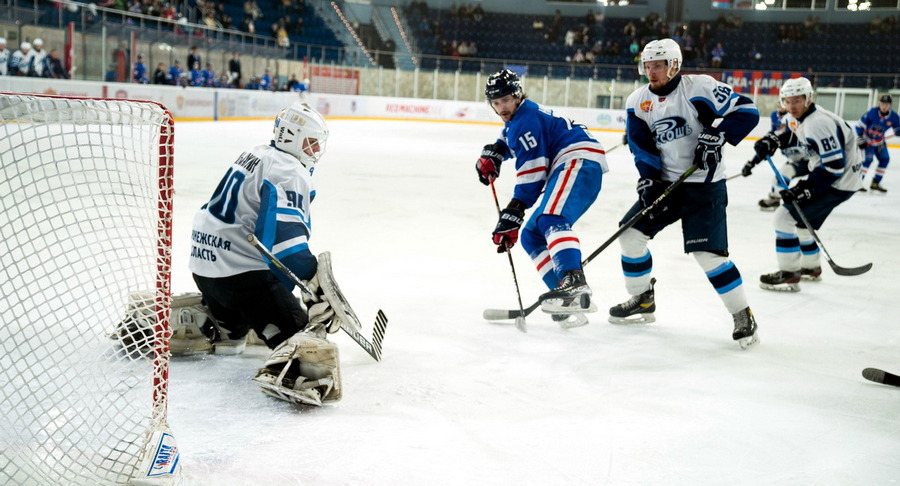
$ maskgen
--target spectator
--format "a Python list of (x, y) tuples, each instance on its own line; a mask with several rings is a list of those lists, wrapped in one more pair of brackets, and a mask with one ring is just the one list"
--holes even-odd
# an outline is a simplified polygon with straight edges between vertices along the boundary
[(44, 77), (56, 79), (69, 79), (70, 77), (63, 66), (58, 53), (58, 49), (52, 49), (44, 59), (43, 63), (42, 76)]
[(138, 54), (137, 59), (133, 71), (133, 82), (138, 83), (145, 84), (149, 83), (147, 66), (144, 62), (144, 58), (143, 54)]
[(171, 84), (164, 64), (165, 63), (159, 62), (153, 76), (153, 84)]
[(717, 69), (721, 68), (723, 63), (723, 59), (725, 56), (725, 52), (721, 42), (718, 42), (711, 52), (711, 67)]
[(4, 76), (8, 74), (8, 66), (10, 55), (10, 53), (6, 46), (7, 43), (5, 38), (0, 37), (0, 75)]

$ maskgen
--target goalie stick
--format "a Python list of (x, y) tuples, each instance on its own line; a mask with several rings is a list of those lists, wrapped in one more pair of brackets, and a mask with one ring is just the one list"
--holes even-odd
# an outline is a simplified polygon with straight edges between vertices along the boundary
[[(838, 275), (845, 276), (854, 276), (864, 274), (872, 268), (873, 264), (869, 263), (858, 267), (843, 267), (836, 264), (831, 257), (817, 233), (809, 222), (805, 215), (797, 204), (792, 204), (796, 213), (819, 247), (833, 271)], [(766, 159), (775, 174), (780, 186), (785, 189), (788, 189), (788, 184), (775, 165), (771, 157), (767, 154)]]
[[(582, 262), (582, 266), (585, 266), (622, 235), (627, 230), (633, 226), (644, 217), (655, 209), (661, 202), (661, 201), (700, 167), (695, 164), (686, 170), (679, 178), (674, 181), (648, 206), (644, 208), (633, 216), (599, 247), (595, 250)], [(484, 320), (498, 320), (515, 319), (522, 315), (527, 316), (540, 306), (541, 301), (539, 300), (521, 311), (520, 310), (486, 309), (483, 313)]]
[(900, 376), (875, 368), (865, 368), (862, 372), (862, 376), (866, 379), (877, 383), (899, 387), (900, 387)]
[[(376, 314), (373, 332), (373, 337), (371, 342), (366, 339), (362, 334), (353, 327), (341, 319), (341, 329), (345, 332), (369, 354), (377, 361), (381, 361), (382, 343), (388, 320), (383, 311), (379, 309)], [(319, 297), (288, 268), (267, 248), (252, 234), (248, 234), (247, 238), (250, 243), (256, 247), (259, 252), (296, 285), (314, 302), (319, 301)]]

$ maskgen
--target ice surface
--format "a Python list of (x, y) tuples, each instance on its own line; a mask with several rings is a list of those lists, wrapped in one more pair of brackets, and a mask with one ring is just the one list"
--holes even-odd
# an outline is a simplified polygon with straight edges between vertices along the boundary
[[(490, 190), (478, 183), (473, 164), (483, 145), (497, 137), (499, 125), (398, 121), (329, 120), (332, 136), (315, 175), (318, 195), (313, 205), (313, 252), (332, 251), (336, 278), (371, 336), (376, 309), (383, 308), (390, 319), (379, 364), (343, 333), (333, 336), (342, 353), (344, 400), (330, 407), (302, 409), (263, 395), (250, 379), (269, 351), (255, 346), (240, 356), (175, 358), (171, 369), (170, 422), (180, 447), (187, 485), (740, 485), (837, 485), (896, 484), (900, 477), (900, 390), (864, 381), (859, 373), (867, 366), (900, 371), (900, 330), (896, 315), (896, 279), (900, 272), (900, 174), (895, 173), (900, 150), (890, 149), (895, 161), (884, 179), (887, 195), (858, 194), (836, 210), (819, 232), (834, 260), (846, 267), (874, 261), (874, 269), (859, 277), (838, 277), (827, 268), (820, 283), (802, 283), (798, 294), (765, 292), (756, 286), (760, 274), (776, 270), (772, 214), (756, 208), (773, 178), (765, 163), (750, 177), (729, 181), (730, 256), (743, 274), (748, 300), (758, 319), (761, 344), (745, 352), (731, 339), (732, 320), (693, 258), (683, 253), (679, 227), (670, 227), (649, 244), (655, 261), (657, 323), (632, 327), (607, 324), (605, 309), (626, 299), (616, 243), (585, 268), (600, 310), (585, 327), (564, 331), (538, 310), (528, 318), (528, 334), (519, 333), (511, 322), (488, 323), (480, 317), (486, 307), (518, 307), (507, 256), (496, 254), (489, 238), (497, 217)], [(207, 200), (229, 163), (247, 148), (270, 140), (270, 122), (195, 122), (176, 125), (175, 292), (196, 291), (187, 268), (192, 214)], [(610, 168), (598, 201), (576, 226), (585, 256), (605, 241), (635, 198), (636, 173), (625, 147), (608, 154)], [(513, 252), (524, 304), (529, 306), (544, 289), (523, 251)], [(730, 174), (737, 173), (752, 154), (752, 141), (724, 150)], [(504, 166), (497, 187), (503, 205), (511, 194), (512, 167)], [(620, 143), (621, 133), (595, 132), (608, 148)]]

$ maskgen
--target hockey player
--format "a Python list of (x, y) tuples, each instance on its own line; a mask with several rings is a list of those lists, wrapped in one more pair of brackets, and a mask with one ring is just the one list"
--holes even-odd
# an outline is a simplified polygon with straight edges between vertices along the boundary
[(610, 308), (610, 323), (655, 322), (654, 280), (651, 276), (653, 263), (647, 242), (664, 228), (681, 220), (685, 252), (693, 255), (733, 318), (734, 324), (732, 337), (743, 349), (757, 342), (757, 323), (747, 303), (740, 273), (728, 256), (726, 214), (727, 197), (724, 166), (721, 162), (721, 149), (725, 142), (736, 145), (759, 123), (758, 109), (749, 98), (738, 94), (729, 86), (706, 75), (681, 75), (682, 54), (677, 43), (671, 39), (650, 41), (641, 52), (638, 70), (650, 82), (632, 93), (626, 100), (626, 129), (628, 142), (639, 174), (637, 188), (638, 200), (621, 220), (622, 225), (662, 195), (670, 184), (695, 165), (699, 168), (663, 199), (659, 207), (624, 232), (619, 239), (622, 252), (621, 262), (627, 290), (632, 297), (628, 301)]
[(857, 144), (865, 152), (865, 156), (862, 167), (862, 178), (864, 180), (875, 156), (878, 160), (878, 165), (869, 188), (873, 191), (884, 193), (888, 192), (880, 184), (890, 160), (889, 151), (886, 143), (886, 139), (896, 135), (896, 130), (900, 129), (900, 118), (896, 112), (892, 110), (892, 96), (883, 94), (879, 101), (879, 106), (871, 108), (861, 117), (856, 126)]
[(31, 68), (29, 64), (27, 64), (30, 59), (28, 55), (32, 48), (32, 44), (28, 42), (22, 42), (18, 50), (15, 51), (10, 57), (8, 67), (8, 74), (11, 76), (27, 76)]
[[(780, 194), (785, 204), (776, 209), (774, 220), (776, 237), (775, 244), (779, 271), (760, 276), (760, 287), (768, 290), (799, 291), (799, 282), (803, 276), (817, 281), (821, 273), (820, 253), (810, 232), (804, 226), (794, 206), (801, 210), (815, 230), (819, 229), (833, 209), (851, 197), (862, 185), (859, 174), (861, 163), (859, 151), (855, 147), (857, 133), (843, 120), (833, 113), (815, 105), (812, 85), (808, 79), (800, 77), (784, 82), (779, 98), (789, 111), (786, 128), (795, 133), (810, 162), (809, 174), (795, 183), (790, 189), (783, 189)], [(771, 156), (776, 149), (772, 144), (765, 148), (757, 147), (760, 156)]]
[[(754, 167), (765, 159), (759, 153), (765, 153), (773, 146), (780, 149), (787, 160), (779, 169), (782, 176), (787, 180), (807, 174), (809, 161), (806, 155), (806, 151), (799, 146), (799, 142), (793, 132), (784, 128), (776, 128), (769, 132), (754, 144), (755, 156), (742, 167), (742, 176), (750, 176)], [(758, 202), (760, 209), (764, 211), (773, 211), (781, 204), (779, 180), (773, 174), (773, 181), (769, 194)]]
[(7, 43), (6, 38), (0, 37), (0, 76), (4, 76), (8, 74), (8, 66), (10, 54), (9, 50), (7, 48)]
[[(607, 170), (604, 150), (600, 143), (591, 137), (585, 126), (564, 118), (528, 99), (516, 74), (508, 69), (492, 74), (487, 80), (485, 94), (487, 101), (504, 123), (501, 135), (494, 143), (485, 146), (475, 168), (481, 182), (488, 186), (498, 176), (502, 160), (515, 157), (516, 183), (512, 199), (501, 213), (492, 238), (499, 252), (507, 252), (519, 239), (519, 232), (522, 227), (522, 246), (532, 260), (544, 282), (550, 290), (541, 297), (543, 311), (554, 314), (553, 318), (563, 327), (575, 327), (589, 323), (583, 313), (597, 311), (590, 301), (591, 292), (582, 269), (580, 242), (572, 227), (594, 202), (601, 188), (602, 176)], [(525, 223), (525, 210), (533, 207), (532, 214)]]
[(246, 237), (251, 232), (296, 275), (315, 291), (322, 276), (316, 272), (322, 268), (308, 246), (310, 231), (310, 205), (315, 195), (311, 177), (316, 164), (324, 153), (329, 132), (320, 114), (301, 102), (296, 102), (283, 110), (275, 120), (274, 138), (269, 144), (257, 146), (243, 153), (232, 163), (210, 199), (196, 214), (193, 223), (190, 269), (216, 326), (207, 332), (217, 351), (239, 352), (250, 329), (274, 351), (255, 379), (264, 392), (285, 400), (315, 405), (340, 399), (341, 389), (337, 347), (324, 336), (340, 329), (340, 322), (329, 305), (331, 297), (318, 290), (319, 298), (300, 302), (292, 293), (293, 284), (265, 261)]

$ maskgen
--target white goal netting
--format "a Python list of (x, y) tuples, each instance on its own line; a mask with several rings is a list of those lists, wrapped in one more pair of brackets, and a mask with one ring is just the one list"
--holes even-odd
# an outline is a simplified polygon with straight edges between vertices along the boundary
[[(177, 449), (166, 430), (168, 364), (174, 123), (166, 108), (152, 102), (72, 98), (0, 92), (0, 484), (34, 485), (81, 485), (136, 484), (177, 479)], [(117, 330), (128, 315), (139, 312), (144, 326), (130, 326), (130, 333)]]

